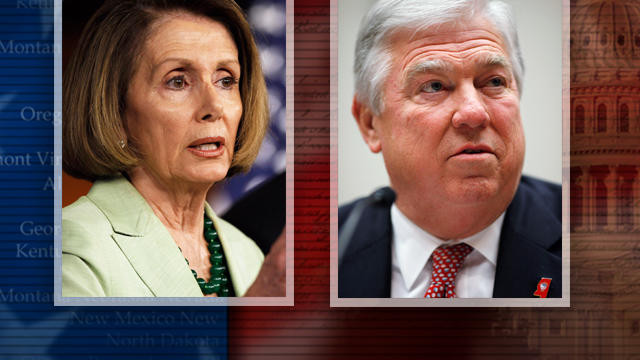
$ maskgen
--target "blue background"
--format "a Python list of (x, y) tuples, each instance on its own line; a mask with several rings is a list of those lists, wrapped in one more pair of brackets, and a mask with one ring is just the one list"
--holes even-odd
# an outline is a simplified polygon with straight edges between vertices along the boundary
[[(54, 125), (61, 120), (54, 113), (54, 55), (61, 50), (54, 47), (54, 4), (52, 0), (1, 1), (0, 5), (0, 328), (0, 359), (121, 359), (134, 354), (139, 359), (225, 359), (227, 354), (227, 309), (218, 307), (196, 308), (159, 307), (147, 308), (137, 307), (117, 308), (113, 307), (71, 308), (53, 306), (53, 271), (54, 205), (54, 142)], [(284, 168), (284, 106), (285, 102), (284, 51), (285, 44), (284, 19), (280, 28), (264, 23), (255, 25), (255, 30), (272, 29), (255, 36), (262, 52), (282, 51), (281, 70), (275, 64), (267, 75), (269, 90), (278, 97), (270, 102), (282, 104), (272, 109), (273, 123), (265, 158), (279, 160), (279, 164), (262, 160), (250, 174), (236, 179), (223, 190), (231, 201), (240, 197), (243, 192)], [(284, 1), (253, 1), (251, 6), (244, 2), (249, 17), (261, 18), (251, 11), (253, 6), (284, 14)], [(266, 58), (275, 58), (272, 52)]]

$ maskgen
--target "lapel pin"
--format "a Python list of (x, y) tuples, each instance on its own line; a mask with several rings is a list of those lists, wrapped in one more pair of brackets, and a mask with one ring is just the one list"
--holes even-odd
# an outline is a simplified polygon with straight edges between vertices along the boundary
[(542, 277), (538, 283), (537, 286), (536, 291), (532, 294), (541, 298), (546, 298), (547, 296), (550, 285), (552, 278), (548, 278)]

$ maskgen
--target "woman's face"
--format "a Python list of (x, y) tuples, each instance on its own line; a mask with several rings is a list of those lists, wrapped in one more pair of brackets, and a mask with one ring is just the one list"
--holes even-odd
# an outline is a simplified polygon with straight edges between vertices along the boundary
[(193, 15), (178, 14), (165, 16), (152, 25), (151, 33), (146, 41), (127, 92), (125, 116), (127, 124), (129, 140), (143, 155), (138, 169), (169, 186), (216, 182), (225, 177), (232, 161), (237, 130), (243, 110), (239, 87), (241, 72), (237, 49), (231, 35), (222, 24), (206, 18)]

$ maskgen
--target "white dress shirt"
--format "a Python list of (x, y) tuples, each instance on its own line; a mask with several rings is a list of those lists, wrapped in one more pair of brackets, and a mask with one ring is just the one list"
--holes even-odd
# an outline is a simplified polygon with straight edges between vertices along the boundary
[(463, 242), (471, 246), (473, 250), (466, 258), (456, 277), (456, 295), (460, 298), (492, 298), (493, 291), (500, 234), (504, 218), (504, 213), (494, 222), (483, 230), (467, 238), (443, 241), (423, 230), (410, 220), (393, 204), (391, 208), (392, 238), (392, 261), (391, 298), (422, 298), (430, 285), (432, 268), (431, 253), (442, 244), (452, 245)]

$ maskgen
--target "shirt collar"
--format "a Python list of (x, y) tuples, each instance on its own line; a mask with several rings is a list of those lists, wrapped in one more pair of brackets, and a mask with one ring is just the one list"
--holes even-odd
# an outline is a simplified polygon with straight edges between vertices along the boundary
[(464, 242), (471, 246), (495, 266), (497, 261), (500, 234), (504, 217), (504, 212), (491, 224), (481, 231), (467, 238), (445, 241), (435, 237), (418, 226), (408, 218), (393, 204), (391, 208), (391, 220), (393, 232), (392, 247), (393, 258), (402, 275), (406, 288), (411, 288), (426, 265), (433, 251), (443, 244), (452, 245)]

